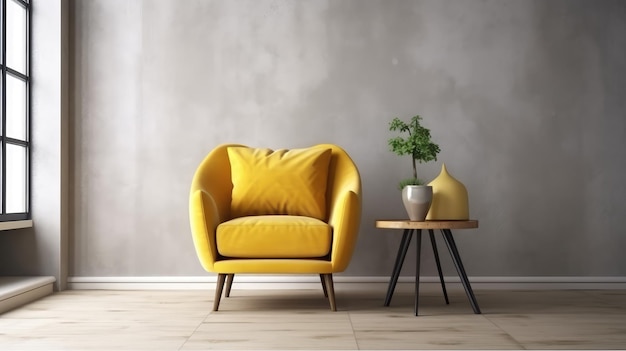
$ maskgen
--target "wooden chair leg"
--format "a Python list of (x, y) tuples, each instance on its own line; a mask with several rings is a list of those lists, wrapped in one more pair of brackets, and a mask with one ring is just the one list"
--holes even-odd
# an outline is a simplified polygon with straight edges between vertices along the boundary
[(213, 311), (218, 311), (219, 306), (222, 293), (223, 290), (226, 277), (226, 274), (219, 273), (217, 279), (217, 283), (215, 293), (214, 303), (213, 307)]
[(332, 274), (323, 274), (324, 278), (329, 300), (331, 310), (336, 312), (336, 307), (334, 289), (333, 279)]
[(323, 290), (324, 295), (327, 299), (328, 297), (328, 295), (327, 288), (325, 280), (325, 276), (324, 274), (320, 274), (320, 278)]
[(230, 296), (231, 289), (233, 282), (234, 278), (234, 274), (228, 274), (227, 277), (226, 288), (225, 292), (225, 296), (228, 297)]

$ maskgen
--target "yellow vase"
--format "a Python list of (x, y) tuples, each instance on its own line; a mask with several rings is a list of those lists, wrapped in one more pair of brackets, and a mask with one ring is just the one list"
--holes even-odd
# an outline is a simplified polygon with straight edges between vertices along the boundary
[(432, 186), (433, 190), (433, 197), (431, 206), (426, 218), (426, 220), (469, 220), (469, 212), (468, 193), (466, 187), (460, 182), (449, 174), (444, 163), (443, 163), (440, 174), (432, 181), (428, 185)]

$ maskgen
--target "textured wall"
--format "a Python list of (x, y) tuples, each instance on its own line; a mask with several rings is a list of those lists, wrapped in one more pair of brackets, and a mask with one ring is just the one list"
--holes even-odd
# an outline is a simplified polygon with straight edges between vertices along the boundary
[[(93, 0), (71, 2), (72, 205), (70, 268), (71, 276), (202, 275), (190, 237), (187, 209), (189, 183), (197, 163), (216, 145), (227, 141), (274, 148), (302, 147), (324, 142), (341, 144), (357, 162), (363, 178), (364, 214), (356, 253), (346, 275), (389, 275), (401, 233), (373, 229), (375, 219), (405, 216), (396, 182), (410, 174), (410, 158), (398, 157), (387, 150), (388, 122), (395, 116), (407, 119), (420, 113), (442, 150), (438, 161), (418, 166), (426, 180), (436, 177), (442, 162), (469, 189), (471, 217), (481, 220), (480, 229), (457, 233), (457, 240), (469, 274), (476, 276), (625, 276), (626, 218), (625, 156), (626, 144), (626, 1), (351, 1), (240, 1)], [(434, 275), (431, 253), (426, 253), (425, 274)], [(446, 252), (444, 256), (446, 272), (454, 274)], [(404, 273), (413, 274), (411, 254)]]

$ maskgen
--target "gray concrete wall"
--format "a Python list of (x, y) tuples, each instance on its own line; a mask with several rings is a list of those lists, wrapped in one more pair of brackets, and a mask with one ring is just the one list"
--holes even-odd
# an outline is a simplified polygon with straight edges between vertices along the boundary
[[(374, 229), (375, 219), (405, 217), (396, 182), (410, 175), (410, 158), (392, 155), (387, 146), (389, 120), (396, 116), (406, 119), (419, 113), (442, 149), (438, 161), (418, 166), (423, 178), (434, 179), (443, 163), (469, 189), (471, 218), (480, 219), (480, 229), (455, 233), (470, 276), (625, 276), (626, 149), (626, 1), (393, 1), (306, 1), (94, 0), (71, 2), (70, 48), (71, 58), (71, 220), (70, 276), (204, 275), (193, 250), (188, 221), (188, 189), (196, 165), (215, 146), (226, 141), (273, 148), (292, 148), (327, 142), (341, 144), (359, 165), (363, 182), (363, 219), (356, 253), (345, 276), (387, 276), (390, 271), (401, 233)], [(427, 252), (424, 274), (435, 275), (431, 255)], [(443, 259), (447, 274), (455, 274), (446, 252)], [(412, 274), (412, 257), (408, 257), (404, 274)]]

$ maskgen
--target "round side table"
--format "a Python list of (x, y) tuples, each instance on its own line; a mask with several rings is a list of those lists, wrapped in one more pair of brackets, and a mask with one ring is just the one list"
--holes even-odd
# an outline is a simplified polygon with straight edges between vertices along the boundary
[(448, 299), (434, 236), (434, 230), (439, 229), (447, 246), (468, 298), (475, 314), (481, 313), (466, 273), (460, 256), (452, 234), (452, 229), (471, 229), (478, 228), (478, 220), (466, 220), (444, 221), (433, 220), (423, 221), (397, 220), (376, 220), (376, 227), (383, 229), (403, 229), (404, 232), (393, 269), (385, 301), (385, 306), (389, 306), (411, 239), (413, 232), (416, 236), (416, 267), (415, 290), (415, 305), (414, 309), (416, 317), (418, 313), (419, 285), (420, 264), (421, 236), (422, 229), (428, 230), (446, 303), (448, 303)]

